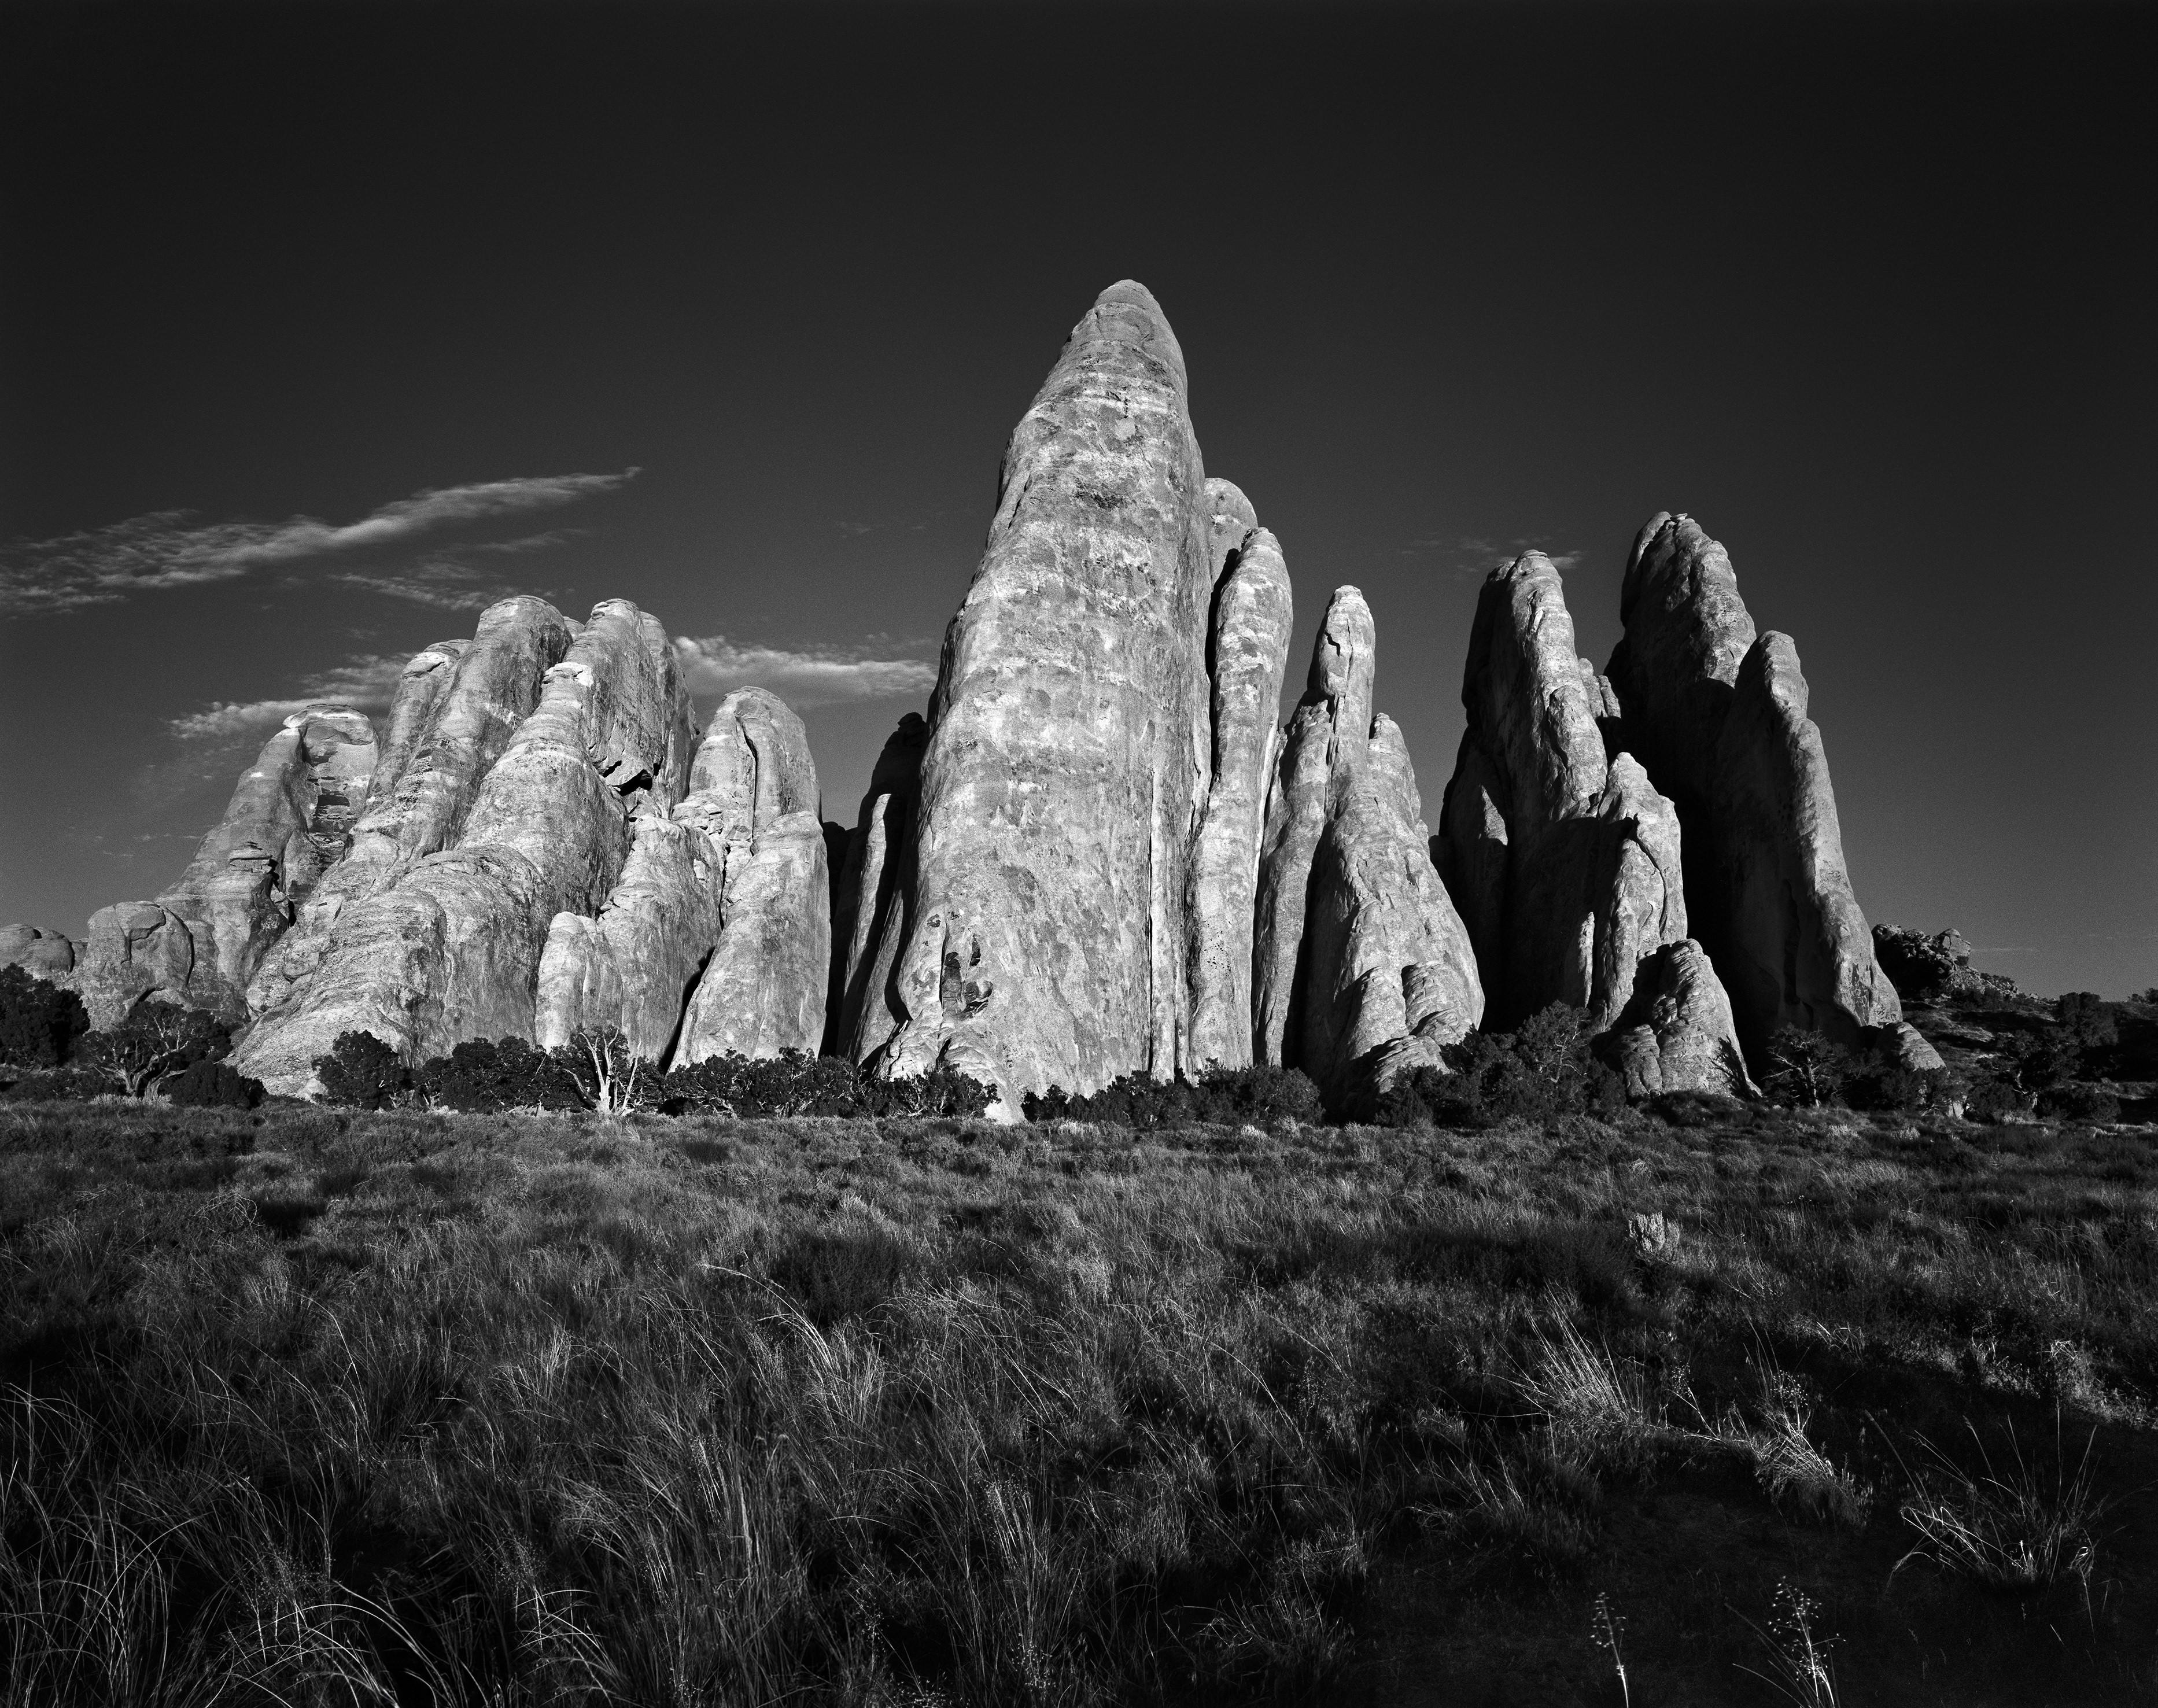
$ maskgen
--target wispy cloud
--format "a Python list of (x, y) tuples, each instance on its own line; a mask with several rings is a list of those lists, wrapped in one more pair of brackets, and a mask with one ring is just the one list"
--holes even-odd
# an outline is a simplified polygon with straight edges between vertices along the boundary
[(1401, 556), (1439, 556), (1449, 560), (1456, 575), (1480, 576), (1532, 550), (1544, 550), (1555, 567), (1563, 573), (1582, 563), (1588, 554), (1583, 550), (1548, 551), (1550, 536), (1520, 537), (1504, 543), (1474, 536), (1414, 539), (1399, 550)]
[(338, 704), (374, 714), (387, 710), (407, 656), (363, 655), (304, 680), (297, 696), (242, 702), (217, 702), (199, 712), (170, 721), (173, 733), (185, 740), (195, 742), (229, 741), (249, 735), (266, 735), (287, 717), (317, 704)]
[(740, 686), (760, 686), (773, 691), (795, 707), (926, 695), (936, 683), (936, 666), (921, 659), (871, 659), (855, 648), (815, 648), (799, 651), (734, 642), (722, 635), (700, 639), (682, 637), (674, 642), (691, 692), (705, 695), (721, 694)]
[(478, 610), (518, 592), (534, 592), (545, 596), (549, 590), (515, 586), (493, 577), (487, 572), (449, 557), (430, 555), (405, 572), (344, 572), (329, 577), (333, 582), (442, 610), (458, 611)]
[[(323, 555), (397, 544), (437, 529), (565, 504), (617, 489), (636, 476), (634, 467), (615, 474), (581, 474), (513, 479), (429, 490), (387, 503), (353, 524), (333, 524), (303, 516), (277, 523), (239, 521), (200, 524), (186, 511), (159, 512), (46, 541), (18, 541), (0, 555), (0, 613), (61, 611), (118, 601), (133, 593), (230, 580), (268, 567)], [(535, 535), (496, 547), (504, 550), (534, 550), (555, 536)]]

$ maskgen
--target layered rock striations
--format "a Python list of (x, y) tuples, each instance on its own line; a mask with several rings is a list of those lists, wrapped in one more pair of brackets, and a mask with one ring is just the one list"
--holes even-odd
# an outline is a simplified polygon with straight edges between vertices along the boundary
[(1687, 935), (1678, 818), (1637, 762), (1606, 745), (1618, 723), (1608, 688), (1579, 658), (1558, 570), (1542, 553), (1531, 553), (1491, 573), (1480, 592), (1462, 691), (1468, 725), (1441, 816), (1438, 864), (1474, 942), (1495, 1027), (1506, 1028), (1555, 1001), (1585, 1009), (1588, 1030), (1607, 1030), (1630, 999), (1636, 964), (1655, 951)]
[(1160, 309), (1144, 287), (1127, 281), (1108, 288), (1076, 327), (1047, 381), (1011, 436), (984, 557), (947, 635), (922, 766), (906, 939), (896, 954), (887, 993), (896, 1022), (877, 1058), (891, 1071), (912, 1075), (943, 1060), (996, 1082), (1007, 1114), (1020, 1093), (1054, 1085), (1090, 1090), (1131, 1069), (1169, 1073), (1190, 1061), (1185, 905), (1187, 869), (1210, 777), (1205, 648), (1214, 534), (1199, 448), (1189, 418), (1184, 357)]
[(1821, 733), (1808, 716), (1808, 692), (1793, 642), (1780, 633), (1756, 634), (1726, 551), (1687, 516), (1654, 517), (1637, 537), (1626, 570), (1620, 610), (1625, 632), (1609, 666), (1629, 745), (1675, 804), (1686, 837), (1688, 921), (1729, 992), (1738, 1034), (1749, 1052), (1758, 1052), (1778, 1026), (1793, 1025), (1855, 1045), (1900, 1027), (1901, 1009), (1893, 988), (1880, 969), (1846, 871)]
[[(570, 626), (538, 601), (516, 601), (491, 609), (441, 698), (431, 738), (416, 748), (386, 813), (373, 824), (372, 892), (353, 885), (323, 926), (320, 951), (260, 1017), (234, 1060), (274, 1090), (300, 1090), (312, 1082), (312, 1064), (346, 1030), (368, 1031), (416, 1058), (440, 1054), (465, 1038), (534, 1035), (539, 962), (556, 913), (596, 913), (623, 872), (635, 813), (671, 808), (684, 783), (692, 725), (674, 652), (658, 623), (625, 601), (603, 601), (552, 663), (552, 637)], [(426, 844), (454, 836), (453, 844), (424, 852)], [(513, 722), (517, 704), (530, 704), (530, 715)], [(354, 859), (366, 844), (355, 828)]]
[(1360, 591), (1343, 586), (1329, 602), (1304, 694), (1283, 735), (1267, 804), (1255, 903), (1253, 1028), (1256, 1059), (1309, 1072), (1335, 1107), (1355, 1108), (1370, 1102), (1407, 1066), (1443, 1066), (1440, 1051), (1477, 1025), (1484, 1004), (1469, 936), (1433, 865), (1414, 775), (1397, 725), (1372, 711), (1376, 628)]
[(84, 950), (70, 975), (96, 1025), (110, 1027), (145, 997), (211, 1010), (228, 1024), (245, 1021), (247, 984), (321, 879), (343, 856), (350, 826), (369, 798), (378, 759), (374, 731), (367, 715), (346, 707), (323, 704), (289, 716), (239, 781), (224, 816), (204, 840), (183, 875), (153, 901), (116, 904), (93, 915)]

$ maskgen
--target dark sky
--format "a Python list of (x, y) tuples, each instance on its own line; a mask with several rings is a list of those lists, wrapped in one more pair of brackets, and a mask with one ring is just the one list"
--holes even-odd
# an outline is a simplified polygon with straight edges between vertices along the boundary
[(153, 894), (177, 875), (281, 706), (327, 688), (379, 696), (384, 671), (506, 589), (545, 591), (572, 615), (622, 595), (697, 641), (702, 708), (736, 681), (764, 679), (805, 710), (831, 816), (849, 823), (882, 735), (925, 695), (928, 661), (978, 559), (1004, 441), (1094, 295), (1123, 276), (1154, 288), (1185, 346), (1208, 471), (1237, 480), (1284, 544), (1298, 595), (1297, 681), (1330, 588), (1360, 584), (1379, 621), (1378, 704), (1402, 721), (1433, 816), (1460, 732), (1459, 675), (1479, 577), (1530, 541), (1561, 559), (1585, 653), (1608, 656), (1626, 545), (1653, 511), (1686, 509), (1730, 548), (1756, 622), (1796, 637), (1834, 771), (1849, 864), (1869, 919), (1965, 931), (1988, 966), (2042, 991), (2158, 984), (2158, 684), (2152, 670), (2158, 319), (2151, 31), (2135, 10), (1870, 8), (1119, 8), (1014, 3), (977, 8), (8, 8), (0, 21), (0, 916), (75, 931), (96, 906)]

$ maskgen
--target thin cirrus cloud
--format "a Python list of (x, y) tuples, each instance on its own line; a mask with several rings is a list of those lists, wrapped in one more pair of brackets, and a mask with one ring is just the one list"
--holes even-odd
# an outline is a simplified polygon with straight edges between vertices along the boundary
[(253, 735), (267, 735), (289, 716), (320, 704), (342, 704), (373, 714), (387, 710), (407, 658), (401, 656), (361, 655), (305, 680), (297, 696), (240, 702), (217, 702), (199, 712), (170, 721), (172, 732), (184, 740), (197, 742), (227, 741)]
[(923, 696), (936, 684), (936, 666), (921, 659), (881, 659), (865, 657), (860, 649), (825, 647), (798, 651), (733, 642), (722, 635), (704, 638), (679, 637), (674, 642), (690, 691), (703, 695), (720, 694), (742, 686), (760, 686), (778, 694), (794, 707)]
[[(135, 593), (228, 581), (266, 568), (323, 555), (396, 545), (436, 530), (565, 504), (616, 490), (636, 476), (634, 467), (618, 473), (524, 477), (427, 490), (382, 506), (354, 523), (336, 525), (304, 516), (281, 522), (193, 523), (189, 511), (160, 512), (44, 541), (18, 541), (0, 554), (0, 612), (21, 613), (64, 611), (120, 601)], [(561, 537), (545, 534), (502, 544), (497, 550), (535, 550)]]
[(472, 566), (447, 557), (428, 557), (405, 573), (342, 572), (329, 578), (333, 582), (447, 611), (478, 610), (519, 591), (544, 593), (547, 590), (512, 586)]

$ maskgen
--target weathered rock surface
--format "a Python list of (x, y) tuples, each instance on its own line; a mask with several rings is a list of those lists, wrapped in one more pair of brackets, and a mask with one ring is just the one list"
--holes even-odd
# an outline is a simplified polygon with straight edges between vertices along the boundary
[(1439, 1050), (1476, 1026), (1484, 1005), (1469, 937), (1433, 864), (1419, 793), (1398, 726), (1372, 711), (1376, 626), (1359, 590), (1337, 589), (1322, 622), (1306, 690), (1283, 737), (1267, 807), (1257, 886), (1254, 952), (1255, 1051), (1259, 1060), (1309, 1071), (1334, 1106), (1353, 1110), (1368, 1102), (1411, 1066), (1443, 1066)]
[(792, 1049), (814, 1054), (823, 1039), (832, 954), (830, 878), (815, 768), (800, 718), (769, 691), (751, 687), (728, 695), (714, 719), (691, 773), (691, 792), (675, 816), (701, 830), (715, 844), (723, 884), (719, 937), (683, 1014), (674, 1060), (690, 1064), (732, 1051), (753, 1057)]
[(912, 890), (908, 869), (919, 791), (921, 761), (928, 739), (928, 725), (920, 715), (910, 712), (903, 716), (876, 760), (840, 873), (834, 920), (838, 1011), (830, 1019), (834, 1049), (860, 1062), (880, 1052), (903, 1017), (890, 1001), (888, 988), (895, 959), (907, 935), (906, 911)]
[(1778, 1026), (1792, 1024), (1856, 1045), (1866, 1028), (1900, 1024), (1900, 1002), (1876, 962), (1871, 936), (1850, 885), (1821, 734), (1808, 716), (1808, 693), (1793, 642), (1780, 633), (1756, 634), (1726, 552), (1688, 517), (1659, 514), (1640, 533), (1629, 560), (1621, 599), (1625, 632), (1608, 672), (1623, 708), (1626, 740), (1677, 809), (1686, 839), (1688, 919), (1730, 993), (1739, 1035), (1749, 1053), (1758, 1051)]
[(111, 905), (94, 913), (75, 968), (67, 983), (79, 993), (94, 1027), (106, 1029), (117, 1024), (137, 1001), (146, 998), (189, 1006), (189, 989), (195, 963), (194, 943), (184, 921), (155, 902), (137, 901)]
[(1254, 955), (1254, 1046), (1258, 1061), (1291, 1066), (1302, 1049), (1307, 923), (1312, 864), (1326, 828), (1370, 746), (1376, 657), (1376, 624), (1360, 589), (1337, 587), (1324, 614), (1304, 694), (1281, 737), (1267, 804), (1257, 892)]
[(1338, 1107), (1357, 1109), (1371, 1103), (1409, 1066), (1444, 1066), (1439, 1050), (1474, 1029), (1484, 1005), (1469, 938), (1429, 858), (1429, 836), (1406, 747), (1397, 725), (1383, 715), (1376, 717), (1365, 760), (1344, 778), (1340, 801), (1316, 850), (1309, 888), (1307, 983), (1301, 1004), (1302, 1043), (1298, 1062)]
[(407, 663), (392, 705), (379, 780), (354, 825), (346, 857), (322, 880), (246, 989), (248, 1004), (257, 1015), (273, 1017), (294, 999), (295, 988), (316, 974), (343, 909), (390, 887), (420, 860), (456, 844), (482, 782), (539, 702), (546, 673), (565, 656), (577, 627), (540, 599), (517, 595), (484, 611), (472, 642), (431, 644)]
[(1506, 1029), (1555, 1001), (1583, 1008), (1588, 1031), (1608, 1029), (1628, 1004), (1640, 960), (1687, 933), (1677, 813), (1632, 757), (1608, 750), (1606, 733), (1618, 728), (1613, 692), (1578, 657), (1559, 572), (1542, 553), (1531, 553), (1491, 573), (1480, 592), (1462, 692), (1469, 724), (1441, 817), (1438, 864), (1474, 943), (1494, 1025)]
[[(473, 781), (462, 815), (454, 808), (475, 755), (492, 745), (481, 702), (513, 707), (522, 696), (515, 668), (539, 663), (561, 620), (544, 606), (498, 626), (515, 638), (509, 646), (489, 647), (489, 611), (443, 698), (435, 736), (397, 785), (398, 815), (379, 823), (379, 842), (400, 851), (378, 862), (396, 866), (410, 848), (399, 835), (423, 820), (441, 826), (462, 818), (455, 845), (411, 859), (388, 887), (343, 899), (313, 972), (249, 1033), (234, 1062), (276, 1091), (310, 1087), (313, 1064), (344, 1030), (369, 1031), (415, 1059), (439, 1055), (465, 1038), (534, 1035), (540, 961), (556, 914), (596, 914), (622, 875), (635, 810), (667, 811), (679, 794), (689, 750), (690, 718), (674, 652), (659, 625), (626, 601), (598, 605), (558, 663), (541, 666), (538, 704), (500, 746), (498, 759)], [(477, 660), (493, 658), (497, 666), (468, 685), (462, 679)]]
[[(1287, 567), (1274, 535), (1253, 524), (1236, 544), (1227, 549), (1216, 584), (1209, 632), (1212, 753), (1209, 787), (1191, 864), (1186, 913), (1190, 941), (1188, 973), (1191, 1007), (1191, 1060), (1233, 1068), (1249, 1065), (1253, 1058), (1252, 965), (1259, 857), (1280, 694), (1293, 623), (1293, 599)], [(1239, 527), (1251, 507), (1230, 487), (1215, 513), (1218, 539), (1223, 522)]]
[(985, 555), (947, 635), (923, 761), (907, 932), (888, 988), (899, 1019), (880, 1060), (904, 1075), (963, 1058), (994, 1078), (1007, 1115), (1021, 1093), (1056, 1085), (1087, 1091), (1136, 1068), (1166, 1074), (1189, 1061), (1185, 870), (1209, 776), (1205, 638), (1213, 536), (1199, 450), (1189, 419), (1184, 358), (1159, 307), (1144, 287), (1127, 281), (1108, 288), (1077, 325), (1053, 372), (1011, 437)]
[(18, 965), (38, 978), (50, 982), (62, 978), (72, 972), (76, 962), (75, 945), (66, 936), (19, 922), (0, 927), (0, 966)]
[(1961, 933), (1953, 928), (1933, 934), (1877, 923), (1871, 931), (1876, 961), (1903, 1000), (1920, 1003), (1981, 999), (2016, 992), (2015, 980), (2003, 975), (1984, 973), (1970, 967), (1972, 949)]
[(1639, 962), (1629, 1003), (1600, 1048), (1624, 1081), (1629, 1097), (1639, 1099), (1670, 1091), (1698, 1091), (1748, 1099), (1758, 1095), (1741, 1051), (1727, 995), (1700, 945), (1690, 938), (1661, 945)]

